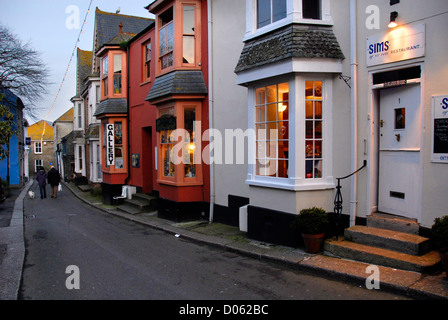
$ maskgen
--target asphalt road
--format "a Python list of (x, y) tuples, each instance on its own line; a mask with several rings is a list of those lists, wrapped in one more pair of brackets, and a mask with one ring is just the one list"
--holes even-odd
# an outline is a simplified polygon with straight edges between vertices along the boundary
[[(20, 295), (20, 299), (47, 300), (137, 300), (141, 299), (162, 300), (273, 300), (356, 299), (368, 300), (383, 299), (390, 300), (407, 298), (388, 293), (372, 290), (291, 270), (285, 267), (260, 261), (182, 239), (166, 233), (113, 216), (89, 206), (72, 195), (69, 190), (60, 192), (57, 199), (24, 198), (24, 217), (26, 254)], [(38, 188), (35, 183), (31, 189), (38, 195)]]

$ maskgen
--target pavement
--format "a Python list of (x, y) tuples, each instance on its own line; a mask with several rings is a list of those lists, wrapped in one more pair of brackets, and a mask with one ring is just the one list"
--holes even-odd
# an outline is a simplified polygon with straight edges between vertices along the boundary
[[(180, 223), (158, 218), (156, 212), (134, 215), (118, 211), (115, 207), (102, 204), (100, 196), (95, 196), (88, 192), (83, 192), (72, 184), (64, 183), (62, 192), (71, 192), (81, 200), (102, 211), (140, 224), (145, 225), (188, 240), (212, 246), (270, 263), (280, 264), (293, 270), (310, 273), (332, 279), (354, 283), (362, 287), (372, 283), (373, 274), (368, 264), (326, 256), (322, 254), (307, 254), (303, 249), (287, 247), (251, 240), (236, 227), (201, 220)], [(30, 181), (16, 198), (11, 217), (11, 223), (6, 227), (0, 227), (0, 300), (17, 300), (25, 252), (23, 233), (23, 199), (34, 182)], [(448, 300), (448, 277), (442, 272), (430, 275), (378, 266), (380, 290), (388, 291), (418, 299), (443, 300)]]

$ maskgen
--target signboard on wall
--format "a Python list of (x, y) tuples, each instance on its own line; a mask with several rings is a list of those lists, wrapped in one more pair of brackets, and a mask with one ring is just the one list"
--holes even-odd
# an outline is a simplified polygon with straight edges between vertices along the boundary
[(366, 43), (367, 67), (378, 65), (411, 59), (425, 56), (425, 49), (426, 45), (425, 40), (425, 23), (412, 26), (403, 26), (395, 29), (385, 34), (376, 35), (368, 37)]
[(107, 166), (111, 166), (114, 165), (115, 161), (114, 146), (114, 124), (107, 124), (106, 127), (106, 144), (107, 142), (106, 149), (106, 158)]
[(433, 134), (432, 139), (433, 141), (432, 156), (431, 158), (432, 162), (448, 163), (448, 94), (446, 95), (433, 96)]

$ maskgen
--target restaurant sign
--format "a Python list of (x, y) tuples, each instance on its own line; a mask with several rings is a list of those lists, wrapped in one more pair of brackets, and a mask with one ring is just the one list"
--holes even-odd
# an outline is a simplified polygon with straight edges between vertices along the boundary
[(383, 64), (406, 60), (425, 56), (425, 24), (419, 24), (414, 26), (404, 26), (397, 28), (386, 34), (375, 35), (367, 38), (366, 46), (367, 67)]

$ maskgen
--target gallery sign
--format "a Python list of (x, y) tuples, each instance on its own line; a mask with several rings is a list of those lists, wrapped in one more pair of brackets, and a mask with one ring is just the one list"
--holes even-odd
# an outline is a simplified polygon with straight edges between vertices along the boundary
[(106, 158), (107, 166), (111, 166), (114, 165), (115, 160), (114, 147), (114, 124), (107, 124), (106, 127), (106, 144), (107, 142), (106, 149)]
[(432, 156), (431, 158), (432, 162), (448, 163), (448, 94), (446, 95), (433, 96), (433, 134), (432, 138), (433, 142)]
[(425, 56), (425, 49), (426, 45), (425, 40), (425, 24), (420, 24), (413, 26), (405, 26), (397, 28), (386, 34), (376, 35), (367, 38), (366, 46), (367, 67), (383, 64), (400, 61), (421, 57)]

